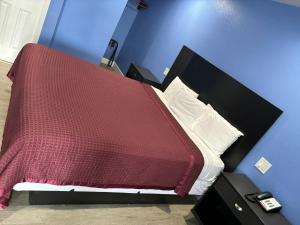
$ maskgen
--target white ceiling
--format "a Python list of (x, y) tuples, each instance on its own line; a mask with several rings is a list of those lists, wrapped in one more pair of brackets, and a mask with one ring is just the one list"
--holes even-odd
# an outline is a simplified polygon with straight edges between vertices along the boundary
[(285, 4), (292, 5), (298, 7), (300, 7), (300, 0), (272, 0), (278, 2)]

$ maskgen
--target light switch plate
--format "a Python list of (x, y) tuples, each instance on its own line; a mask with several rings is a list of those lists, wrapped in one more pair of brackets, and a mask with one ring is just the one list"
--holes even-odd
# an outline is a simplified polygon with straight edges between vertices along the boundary
[(169, 74), (170, 68), (166, 67), (164, 71), (164, 75), (167, 76), (168, 72)]
[(263, 157), (261, 157), (257, 162), (255, 165), (256, 168), (263, 174), (265, 174), (272, 166), (272, 165), (268, 160)]

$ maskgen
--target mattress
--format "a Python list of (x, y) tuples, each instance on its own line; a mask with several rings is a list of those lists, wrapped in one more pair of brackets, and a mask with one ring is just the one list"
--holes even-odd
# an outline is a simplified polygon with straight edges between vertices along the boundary
[[(204, 159), (204, 165), (200, 174), (189, 192), (190, 195), (202, 195), (212, 184), (216, 179), (218, 175), (222, 172), (224, 168), (224, 164), (222, 160), (217, 156), (211, 152), (207, 146), (185, 125), (179, 120), (174, 113), (170, 110), (162, 92), (156, 88), (152, 87), (155, 92), (160, 99), (166, 107), (178, 122), (186, 133), (190, 138), (198, 147), (201, 151), (202, 155)], [(13, 188), (16, 191), (64, 191), (87, 192), (97, 192), (120, 193), (130, 193), (153, 194), (157, 194), (174, 195), (176, 194), (174, 190), (168, 190), (146, 189), (122, 188), (98, 188), (82, 186), (64, 185), (56, 185), (40, 183), (26, 182), (16, 184)]]

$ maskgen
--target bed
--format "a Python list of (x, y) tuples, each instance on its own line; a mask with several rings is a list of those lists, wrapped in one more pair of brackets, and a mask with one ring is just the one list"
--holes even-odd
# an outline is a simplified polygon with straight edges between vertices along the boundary
[[(90, 192), (95, 199), (96, 194), (115, 193), (133, 196), (147, 194), (166, 196), (176, 194), (180, 196), (193, 195), (201, 195), (213, 182), (224, 167), (227, 171), (233, 170), (252, 147), (280, 115), (282, 111), (248, 89), (223, 72), (219, 70), (186, 47), (181, 51), (163, 84), (164, 90), (177, 75), (189, 86), (201, 96), (206, 103), (212, 104), (231, 122), (244, 132), (245, 136), (241, 138), (226, 151), (220, 158), (212, 154), (176, 117), (168, 107), (161, 91), (118, 75), (59, 52), (37, 45), (29, 44), (22, 50), (8, 75), (13, 80), (12, 93), (3, 138), (0, 160), (0, 202), (2, 207), (8, 206), (12, 188), (19, 191), (30, 190), (35, 202), (43, 195), (53, 200), (56, 192), (66, 197), (70, 193), (74, 198), (74, 192), (83, 193)], [(210, 71), (204, 76), (197, 75), (203, 66), (218, 71), (212, 75)], [(256, 123), (251, 123), (251, 118), (244, 116), (251, 112), (260, 112)], [(220, 80), (229, 89), (224, 92), (215, 89), (211, 86), (216, 83), (220, 88)], [(251, 106), (246, 107), (246, 113), (236, 110), (250, 98)], [(233, 97), (240, 92), (238, 101)], [(225, 98), (232, 96), (229, 101)]]
[[(156, 88), (152, 87), (155, 92), (159, 98), (178, 122), (194, 143), (197, 143), (198, 148), (200, 149), (204, 160), (204, 164), (200, 174), (194, 183), (189, 193), (191, 195), (202, 195), (212, 184), (220, 173), (224, 169), (224, 165), (223, 161), (219, 157), (212, 153), (206, 145), (197, 136), (193, 134), (189, 127), (188, 127), (178, 119), (176, 115), (170, 110), (162, 91)], [(64, 185), (66, 186), (27, 182), (22, 182), (24, 183), (19, 183), (14, 186), (14, 190), (19, 191), (64, 191), (87, 192), (115, 193), (152, 194), (174, 195), (176, 194), (174, 190), (145, 189), (141, 189), (127, 188), (124, 189), (120, 188), (97, 188), (82, 186)]]

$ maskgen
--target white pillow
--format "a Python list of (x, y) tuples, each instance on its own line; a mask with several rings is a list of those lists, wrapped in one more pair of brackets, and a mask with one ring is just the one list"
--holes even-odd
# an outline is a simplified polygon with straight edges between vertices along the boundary
[(185, 89), (181, 89), (178, 93), (174, 95), (174, 96), (170, 102), (168, 102), (168, 105), (171, 111), (176, 115), (177, 119), (181, 121), (185, 125), (191, 128), (196, 119), (206, 110), (206, 105), (195, 97), (192, 93)]
[(223, 154), (240, 136), (244, 136), (244, 134), (234, 127), (214, 110), (211, 105), (207, 105), (205, 111), (196, 121), (192, 126), (192, 129), (195, 133), (215, 154), (219, 156)]
[(173, 101), (172, 100), (179, 92), (184, 90), (192, 95), (196, 98), (198, 97), (198, 94), (185, 85), (180, 79), (179, 77), (176, 77), (169, 85), (165, 91), (164, 90), (164, 95), (165, 99), (169, 102)]

